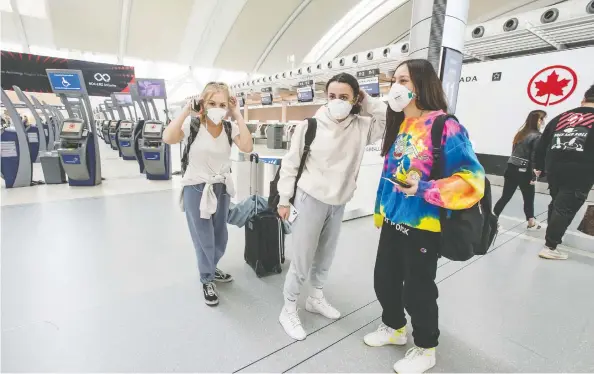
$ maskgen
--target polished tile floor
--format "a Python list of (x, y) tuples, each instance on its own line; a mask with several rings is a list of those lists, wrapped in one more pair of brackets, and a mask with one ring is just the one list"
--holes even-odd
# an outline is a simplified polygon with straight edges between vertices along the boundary
[[(219, 287), (222, 298), (217, 309), (205, 306), (196, 272), (196, 261), (183, 214), (177, 209), (175, 185), (140, 188), (122, 192), (117, 186), (126, 184), (124, 177), (113, 177), (113, 192), (72, 197), (64, 192), (53, 198), (52, 193), (29, 191), (28, 197), (13, 198), (12, 191), (3, 191), (3, 199), (13, 199), (11, 204), (2, 203), (1, 370), (7, 372), (392, 372), (392, 364), (404, 355), (407, 347), (368, 348), (362, 342), (363, 335), (377, 327), (381, 310), (373, 291), (373, 268), (379, 233), (369, 217), (345, 222), (333, 268), (326, 289), (327, 298), (344, 314), (338, 322), (300, 311), (308, 339), (296, 343), (285, 335), (277, 320), (282, 303), (282, 274), (259, 279), (243, 261), (244, 238), (242, 229), (230, 228), (230, 245), (220, 267), (234, 275), (235, 282)], [(594, 239), (576, 232), (574, 221), (566, 241), (571, 258), (564, 263), (541, 260), (536, 256), (543, 243), (544, 231), (526, 232), (522, 218), (521, 197), (518, 192), (503, 214), (504, 230), (490, 254), (460, 264), (441, 259), (438, 273), (441, 337), (436, 372), (594, 372)], [(536, 195), (538, 218), (545, 219), (548, 196)], [(501, 189), (495, 186), (494, 193), (498, 197)]]

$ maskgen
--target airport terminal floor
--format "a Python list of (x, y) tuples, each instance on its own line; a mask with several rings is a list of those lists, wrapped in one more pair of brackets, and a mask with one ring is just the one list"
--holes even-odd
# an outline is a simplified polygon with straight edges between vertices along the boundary
[[(177, 205), (179, 176), (168, 182), (151, 182), (125, 168), (138, 166), (124, 163), (115, 156), (103, 158), (104, 183), (96, 188), (76, 189), (64, 185), (2, 190), (2, 372), (392, 372), (392, 366), (412, 346), (371, 348), (363, 344), (363, 335), (376, 329), (382, 312), (373, 290), (373, 270), (379, 234), (370, 217), (343, 222), (339, 247), (324, 293), (343, 315), (336, 322), (299, 310), (308, 338), (296, 343), (285, 334), (277, 319), (284, 300), (281, 293), (287, 262), (283, 274), (258, 279), (243, 259), (244, 231), (231, 226), (229, 246), (220, 267), (233, 275), (236, 281), (220, 286), (221, 302), (215, 309), (204, 304), (194, 252), (184, 216)], [(463, 263), (440, 260), (438, 274), (441, 340), (437, 352), (437, 366), (430, 372), (592, 372), (594, 368), (594, 323), (594, 240), (576, 231), (575, 221), (567, 234), (564, 249), (571, 255), (568, 261), (555, 262), (540, 259), (537, 255), (543, 244), (545, 221), (540, 231), (526, 231), (518, 192), (504, 211), (501, 221), (503, 229), (490, 253)], [(536, 198), (537, 219), (544, 221), (549, 197), (539, 193)], [(494, 197), (501, 195), (501, 187), (494, 187)], [(293, 257), (290, 246), (287, 251), (288, 261)]]

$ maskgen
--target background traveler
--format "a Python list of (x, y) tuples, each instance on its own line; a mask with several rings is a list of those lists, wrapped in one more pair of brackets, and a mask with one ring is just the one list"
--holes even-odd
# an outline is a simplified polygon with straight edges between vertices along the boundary
[(535, 110), (530, 112), (523, 126), (515, 136), (512, 145), (512, 154), (508, 161), (507, 168), (504, 175), (504, 183), (502, 195), (494, 207), (494, 214), (499, 216), (513, 196), (519, 185), (524, 201), (524, 212), (528, 223), (527, 229), (540, 228), (540, 225), (536, 222), (534, 210), (535, 188), (536, 176), (534, 172), (535, 158), (536, 148), (541, 135), (540, 129), (546, 117), (546, 112), (541, 110)]
[(536, 172), (538, 176), (542, 170), (546, 170), (551, 198), (548, 210), (548, 224), (545, 237), (546, 242), (544, 248), (540, 251), (539, 256), (546, 259), (563, 260), (567, 259), (568, 255), (558, 250), (557, 246), (562, 243), (563, 236), (577, 213), (586, 201), (588, 195), (594, 184), (594, 84), (586, 92), (580, 107), (564, 112), (550, 121), (544, 131), (536, 153)]

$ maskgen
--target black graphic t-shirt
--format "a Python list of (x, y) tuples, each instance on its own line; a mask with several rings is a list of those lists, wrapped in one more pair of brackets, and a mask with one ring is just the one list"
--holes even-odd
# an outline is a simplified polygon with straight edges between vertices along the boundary
[(536, 168), (540, 170), (546, 170), (549, 180), (558, 180), (577, 185), (589, 185), (594, 182), (594, 107), (579, 107), (563, 113), (551, 120), (544, 131), (537, 149), (536, 160)]

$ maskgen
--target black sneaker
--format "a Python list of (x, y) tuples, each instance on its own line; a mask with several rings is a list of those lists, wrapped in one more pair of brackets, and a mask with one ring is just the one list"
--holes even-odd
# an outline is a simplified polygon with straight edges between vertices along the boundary
[(214, 281), (222, 283), (227, 283), (233, 281), (233, 277), (231, 275), (224, 272), (217, 268), (215, 272), (215, 274)]
[(218, 305), (219, 301), (218, 294), (216, 290), (216, 285), (215, 287), (214, 283), (210, 282), (210, 283), (203, 284), (203, 292), (205, 300), (205, 303), (210, 306), (214, 306)]

